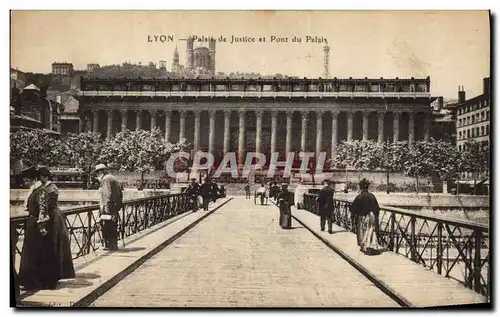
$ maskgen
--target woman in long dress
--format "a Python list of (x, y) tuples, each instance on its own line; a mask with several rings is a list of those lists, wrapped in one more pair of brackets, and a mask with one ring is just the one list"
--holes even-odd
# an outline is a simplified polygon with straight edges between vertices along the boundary
[(49, 289), (54, 289), (59, 279), (74, 278), (75, 274), (71, 253), (69, 238), (64, 219), (58, 207), (58, 188), (48, 180), (50, 174), (47, 168), (36, 169), (32, 167), (23, 172), (23, 176), (31, 186), (25, 204), (29, 217), (26, 223), (25, 234), (21, 257), (19, 276), (19, 282), (26, 290)]
[(290, 197), (290, 193), (286, 184), (282, 186), (282, 190), (278, 195), (276, 199), (277, 199), (278, 204), (280, 211), (280, 226), (284, 229), (291, 229), (291, 222), (292, 218), (291, 214)]
[(365, 253), (370, 254), (378, 251), (379, 247), (377, 239), (377, 224), (380, 210), (378, 202), (374, 195), (368, 191), (369, 183), (368, 179), (363, 179), (359, 184), (361, 192), (354, 200), (350, 208), (351, 213), (356, 222), (357, 241), (361, 251)]

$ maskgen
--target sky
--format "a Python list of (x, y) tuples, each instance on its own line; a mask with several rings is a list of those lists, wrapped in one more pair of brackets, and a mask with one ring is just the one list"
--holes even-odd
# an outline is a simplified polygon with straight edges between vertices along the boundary
[[(11, 11), (11, 66), (25, 72), (38, 72), (49, 73), (53, 62), (72, 62), (76, 69), (85, 69), (88, 63), (97, 63), (101, 65), (118, 64), (128, 61), (134, 63), (167, 60), (167, 69), (171, 68), (174, 48), (178, 47), (181, 65), (186, 63), (186, 42), (181, 40), (190, 35), (220, 38), (225, 37), (228, 42), (216, 42), (216, 72), (255, 72), (264, 75), (277, 74), (304, 77), (322, 77), (324, 72), (324, 42), (306, 42), (306, 36), (326, 39), (330, 48), (330, 78), (381, 78), (420, 78), (431, 76), (431, 95), (457, 99), (458, 85), (463, 86), (469, 98), (482, 93), (483, 77), (490, 77), (490, 38), (489, 13), (484, 11), (227, 11)], [(230, 43), (233, 37), (254, 37), (254, 43)], [(155, 35), (174, 36), (174, 42), (154, 42)], [(271, 36), (288, 38), (288, 42), (271, 42)], [(291, 41), (294, 37), (302, 38), (301, 43)], [(206, 42), (194, 44), (209, 46)], [(259, 38), (265, 38), (266, 42), (259, 42)]]

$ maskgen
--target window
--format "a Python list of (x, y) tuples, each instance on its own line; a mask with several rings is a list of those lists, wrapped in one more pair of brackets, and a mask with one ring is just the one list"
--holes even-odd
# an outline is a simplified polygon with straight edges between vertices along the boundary
[(470, 138), (470, 129), (467, 129), (467, 138)]
[(462, 131), (459, 131), (459, 140), (462, 139)]
[(489, 125), (486, 125), (486, 134), (489, 135)]
[(481, 128), (481, 135), (485, 135), (485, 128), (483, 125)]
[(460, 152), (462, 150), (462, 146), (460, 145), (458, 147)]
[(471, 119), (471, 123), (474, 124), (475, 120), (475, 118), (472, 114)]
[(471, 130), (471, 137), (474, 138), (475, 136), (475, 130), (473, 127)]
[(489, 120), (489, 110), (486, 110), (486, 120)]
[(476, 122), (479, 122), (480, 120), (480, 115), (478, 112), (476, 115)]
[(480, 131), (478, 126), (477, 128), (476, 126), (476, 136), (479, 136), (480, 135), (479, 132)]
[(467, 124), (470, 124), (471, 123), (470, 120), (471, 119), (469, 115), (467, 118)]

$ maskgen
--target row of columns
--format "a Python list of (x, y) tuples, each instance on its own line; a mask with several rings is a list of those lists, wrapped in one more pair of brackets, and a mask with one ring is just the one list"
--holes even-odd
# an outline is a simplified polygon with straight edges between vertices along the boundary
[[(239, 111), (239, 134), (238, 151), (241, 159), (244, 159), (243, 154), (245, 151), (245, 115), (246, 111)], [(230, 110), (224, 110), (224, 140), (223, 145), (225, 154), (229, 151), (230, 141)], [(332, 119), (331, 132), (332, 156), (338, 141), (338, 117), (339, 111), (331, 111)], [(286, 111), (286, 153), (291, 152), (292, 136), (292, 119), (293, 111)], [(209, 115), (209, 152), (214, 153), (215, 135), (215, 110), (210, 110)], [(261, 140), (262, 120), (263, 110), (256, 110), (256, 138), (255, 143), (257, 152), (261, 152)], [(276, 147), (277, 123), (278, 111), (271, 111), (271, 153), (275, 153)], [(317, 117), (316, 153), (321, 153), (323, 115), (324, 111), (316, 111)], [(193, 144), (195, 152), (199, 149), (200, 137), (200, 111), (194, 111), (194, 140)], [(309, 111), (301, 111), (301, 148), (306, 149), (307, 129), (307, 122)], [(409, 133), (408, 138), (409, 144), (413, 144), (415, 140), (415, 113), (409, 111)], [(378, 112), (378, 143), (384, 142), (384, 116), (385, 112)], [(395, 111), (393, 121), (393, 141), (399, 141), (400, 113)], [(353, 112), (347, 112), (347, 141), (353, 141)], [(171, 110), (165, 111), (165, 139), (170, 140), (171, 120)], [(179, 139), (185, 138), (185, 131), (186, 111), (180, 111), (180, 120)], [(363, 112), (363, 129), (362, 140), (368, 140), (368, 125), (369, 111)], [(109, 109), (107, 119), (107, 137), (112, 138), (112, 110)], [(428, 142), (430, 135), (430, 116), (426, 116), (424, 127), (425, 134), (424, 139)], [(121, 130), (125, 131), (127, 124), (127, 110), (121, 110)], [(98, 112), (93, 110), (93, 132), (98, 132)], [(156, 115), (157, 111), (151, 111), (151, 129), (157, 127)], [(142, 125), (140, 111), (136, 117), (136, 126), (138, 130)]]

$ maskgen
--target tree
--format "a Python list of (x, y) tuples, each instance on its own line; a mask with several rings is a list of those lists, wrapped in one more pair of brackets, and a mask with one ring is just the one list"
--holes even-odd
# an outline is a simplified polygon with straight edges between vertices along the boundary
[(346, 184), (347, 182), (347, 167), (355, 168), (358, 172), (358, 178), (361, 176), (360, 172), (363, 170), (376, 169), (379, 165), (379, 158), (378, 156), (379, 148), (376, 142), (370, 141), (362, 141), (357, 140), (353, 141), (343, 141), (337, 146), (335, 154), (332, 160), (330, 160), (330, 166), (341, 168), (345, 168), (346, 172)]
[(104, 143), (100, 161), (104, 162), (115, 167), (120, 171), (141, 172), (141, 187), (142, 189), (143, 177), (145, 172), (163, 169), (165, 161), (169, 158), (170, 154), (183, 150), (186, 146), (184, 139), (175, 144), (165, 143), (160, 130), (156, 128), (151, 131), (140, 130), (132, 131), (127, 130), (116, 135)]
[(489, 142), (479, 142), (472, 140), (468, 140), (464, 145), (461, 155), (462, 166), (462, 170), (473, 174), (474, 184), (474, 195), (476, 191), (476, 182), (479, 175), (484, 174), (488, 174), (489, 170), (489, 163), (490, 151)]
[(21, 162), (25, 165), (31, 166), (35, 165), (56, 166), (62, 157), (61, 141), (56, 136), (45, 130), (18, 130), (18, 131), (10, 133), (10, 162), (12, 167)]
[(431, 141), (424, 141), (416, 142), (414, 146), (410, 148), (407, 159), (404, 165), (405, 173), (408, 176), (416, 179), (417, 187), (417, 195), (418, 193), (418, 179), (421, 177), (429, 178), (434, 176), (443, 181), (457, 177), (461, 166), (460, 156), (455, 147), (450, 143), (442, 141), (437, 141), (432, 139)]
[(398, 172), (403, 171), (404, 167), (404, 163), (408, 160), (408, 146), (407, 142), (391, 142), (387, 141), (379, 146), (378, 150), (379, 150), (378, 154), (374, 155), (378, 160), (378, 165), (381, 169), (386, 171), (387, 187), (387, 194), (391, 193), (390, 192), (389, 185), (390, 183), (389, 178), (391, 172)]
[(87, 133), (72, 134), (74, 133), (69, 134), (63, 138), (61, 146), (70, 164), (74, 167), (81, 169), (85, 174), (85, 188), (90, 188), (91, 176), (92, 168), (99, 160), (101, 156), (103, 144), (100, 134), (91, 132), (85, 132)]

